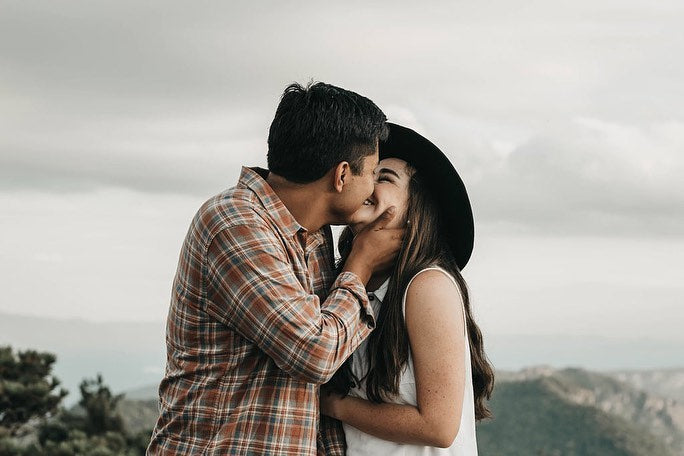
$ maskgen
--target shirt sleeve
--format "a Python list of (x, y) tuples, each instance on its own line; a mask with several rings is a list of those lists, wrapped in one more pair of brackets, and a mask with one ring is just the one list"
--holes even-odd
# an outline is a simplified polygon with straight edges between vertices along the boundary
[(344, 272), (337, 277), (326, 300), (321, 303), (319, 297), (306, 291), (297, 278), (282, 243), (269, 226), (243, 224), (225, 228), (214, 237), (207, 251), (206, 270), (207, 313), (254, 343), (275, 361), (276, 365), (294, 378), (317, 384), (326, 383), (338, 368), (370, 333), (376, 323), (363, 285), (358, 277), (350, 272)]
[(317, 439), (317, 455), (320, 456), (344, 456), (346, 453), (346, 441), (343, 426), (341, 421), (325, 415), (321, 415), (319, 429)]

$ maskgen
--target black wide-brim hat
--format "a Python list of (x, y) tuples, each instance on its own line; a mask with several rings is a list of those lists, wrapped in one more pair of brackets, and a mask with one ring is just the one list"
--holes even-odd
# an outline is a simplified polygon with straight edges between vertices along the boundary
[(450, 161), (442, 151), (430, 141), (416, 132), (408, 128), (388, 122), (389, 135), (386, 141), (381, 141), (379, 147), (379, 159), (396, 158), (406, 161), (420, 174), (425, 185), (439, 207), (443, 226), (441, 228), (450, 246), (458, 267), (462, 270), (467, 264), (473, 250), (474, 238), (474, 224), (472, 210), (464, 183)]

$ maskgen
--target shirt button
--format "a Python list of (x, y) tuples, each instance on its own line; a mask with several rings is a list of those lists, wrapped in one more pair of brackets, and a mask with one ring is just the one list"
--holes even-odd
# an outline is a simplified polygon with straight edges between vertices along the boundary
[(367, 322), (366, 324), (369, 329), (373, 329), (374, 327), (374, 326), (371, 322)]
[(376, 298), (375, 297), (371, 292), (368, 296), (369, 300), (372, 301)]

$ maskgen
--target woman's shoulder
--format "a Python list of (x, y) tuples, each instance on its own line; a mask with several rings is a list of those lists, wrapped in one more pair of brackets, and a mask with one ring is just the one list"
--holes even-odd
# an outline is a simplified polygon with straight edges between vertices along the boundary
[(404, 293), (404, 311), (408, 305), (417, 304), (423, 308), (425, 301), (444, 301), (458, 304), (460, 306), (462, 299), (459, 287), (454, 277), (446, 270), (440, 267), (434, 266), (423, 269), (415, 274), (410, 280)]
[(437, 266), (429, 266), (415, 273), (407, 285), (406, 292), (409, 293), (423, 293), (428, 292), (432, 289), (436, 288), (454, 291), (454, 290), (458, 291), (458, 285), (453, 275), (444, 268)]
[(465, 327), (464, 302), (458, 284), (449, 272), (440, 268), (426, 268), (414, 275), (406, 290), (403, 305), (404, 316), (407, 330), (413, 349), (422, 344), (432, 345), (434, 341), (432, 337), (437, 336), (441, 337), (445, 334), (466, 334)]

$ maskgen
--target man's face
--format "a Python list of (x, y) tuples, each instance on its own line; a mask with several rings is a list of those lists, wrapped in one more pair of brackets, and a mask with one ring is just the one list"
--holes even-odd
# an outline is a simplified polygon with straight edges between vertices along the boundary
[(364, 202), (371, 196), (374, 190), (374, 171), (378, 163), (378, 149), (376, 144), (374, 153), (363, 158), (363, 165), (360, 175), (355, 175), (350, 172), (339, 199), (339, 204), (336, 205), (335, 211), (339, 219), (338, 223), (343, 224), (347, 224), (354, 213), (363, 206)]

